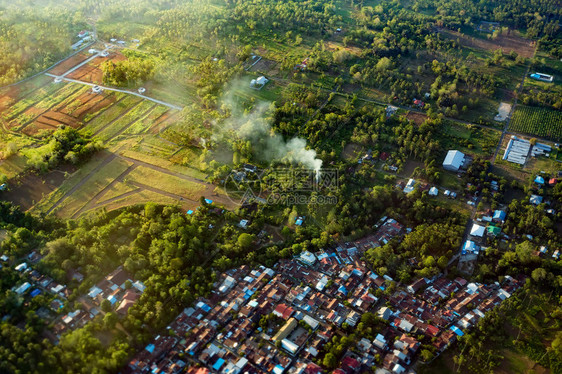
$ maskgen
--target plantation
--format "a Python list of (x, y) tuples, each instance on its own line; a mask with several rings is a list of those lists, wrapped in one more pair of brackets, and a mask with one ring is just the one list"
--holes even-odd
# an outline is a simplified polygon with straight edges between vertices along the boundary
[(562, 111), (553, 110), (551, 109), (525, 106), (518, 106), (516, 108), (509, 126), (509, 131), (519, 132), (537, 136), (550, 138), (554, 140), (560, 140), (562, 137)]

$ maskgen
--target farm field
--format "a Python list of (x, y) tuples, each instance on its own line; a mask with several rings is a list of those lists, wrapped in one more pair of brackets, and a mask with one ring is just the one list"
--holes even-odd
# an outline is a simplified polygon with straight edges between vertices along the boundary
[(541, 137), (549, 138), (556, 141), (562, 140), (562, 111), (558, 111), (553, 109), (525, 106), (517, 106), (513, 114), (509, 127), (510, 131), (518, 132)]
[(508, 34), (499, 35), (496, 39), (487, 39), (479, 35), (475, 36), (460, 33), (457, 31), (443, 29), (439, 31), (446, 37), (453, 39), (459, 39), (461, 44), (467, 47), (479, 49), (487, 51), (493, 51), (499, 48), (501, 48), (505, 54), (514, 51), (520, 55), (529, 58), (533, 57), (536, 47), (534, 42), (517, 35), (517, 33), (512, 31)]
[(483, 128), (475, 126), (470, 126), (450, 121), (445, 121), (439, 135), (443, 144), (446, 149), (457, 149), (468, 154), (476, 154), (486, 158), (490, 157), (493, 153), (497, 145), (501, 135), (500, 131), (495, 130), (488, 128)]
[(131, 165), (124, 160), (118, 158), (114, 158), (100, 169), (100, 171), (91, 176), (84, 185), (59, 204), (55, 211), (57, 215), (65, 217), (72, 217), (79, 209), (85, 205), (95, 196), (112, 182), (120, 175)]
[[(18, 87), (2, 90), (0, 104), (0, 114), (5, 130), (0, 139), (3, 144), (16, 143), (17, 152), (0, 162), (0, 172), (13, 181), (14, 190), (6, 193), (5, 197), (35, 212), (52, 213), (58, 216), (75, 218), (89, 211), (105, 206), (110, 209), (140, 202), (153, 201), (171, 204), (178, 202), (195, 209), (202, 194), (212, 199), (214, 187), (204, 181), (206, 174), (195, 168), (180, 166), (178, 160), (170, 161), (171, 157), (183, 148), (159, 136), (160, 132), (173, 126), (178, 119), (179, 111), (125, 93), (106, 91), (100, 94), (93, 94), (90, 86), (64, 81), (55, 84), (52, 77), (42, 76)], [(36, 153), (34, 146), (61, 125), (69, 126), (94, 136), (109, 145), (108, 150), (101, 152), (77, 170), (50, 173), (43, 176), (33, 176), (27, 173), (27, 160)], [(71, 73), (80, 79), (79, 73), (90, 74), (104, 59), (95, 59)], [(61, 74), (88, 57), (77, 55), (54, 71)], [(140, 169), (129, 176), (129, 181), (148, 184), (148, 188), (140, 188), (124, 181), (126, 176), (136, 168)], [(33, 190), (23, 205), (22, 192)], [(158, 186), (152, 188), (152, 180), (160, 181)], [(129, 155), (120, 155), (127, 149)], [(43, 188), (34, 188), (40, 183)], [(23, 176), (17, 184), (16, 179)]]
[(182, 196), (190, 200), (196, 201), (202, 194), (205, 190), (205, 186), (199, 183), (184, 179), (179, 176), (168, 174), (151, 169), (145, 166), (140, 166), (127, 175), (124, 183), (150, 190), (154, 188), (154, 191), (160, 190), (172, 195)]

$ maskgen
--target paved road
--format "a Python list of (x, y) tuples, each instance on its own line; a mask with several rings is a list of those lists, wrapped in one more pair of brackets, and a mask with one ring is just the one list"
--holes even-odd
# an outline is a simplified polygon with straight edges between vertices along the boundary
[[(62, 77), (64, 77), (69, 74), (70, 74), (78, 69), (83, 66), (87, 64), (91, 61), (99, 57), (101, 57), (101, 54), (108, 51), (111, 47), (105, 49), (94, 54), (93, 55), (77, 65), (73, 67), (58, 77), (64, 78)], [(51, 74), (46, 74), (49, 75)]]
[[(105, 86), (101, 86), (90, 82), (86, 82), (78, 80), (63, 77), (61, 78), (65, 81), (86, 85), (93, 87), (93, 86), (97, 86), (103, 89), (109, 91), (119, 92), (132, 95), (145, 99), (170, 108), (182, 111), (183, 107), (179, 106), (159, 100), (139, 93), (134, 91), (127, 90), (114, 88)], [(48, 73), (44, 74), (53, 78), (57, 78), (58, 76)]]

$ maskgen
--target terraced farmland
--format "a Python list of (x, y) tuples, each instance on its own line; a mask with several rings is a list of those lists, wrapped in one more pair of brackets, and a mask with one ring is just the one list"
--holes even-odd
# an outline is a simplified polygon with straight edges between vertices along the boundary
[[(185, 209), (196, 209), (201, 195), (231, 209), (235, 205), (219, 188), (206, 181), (207, 176), (201, 168), (198, 149), (178, 145), (161, 134), (168, 129), (172, 130), (181, 115), (180, 111), (166, 102), (156, 102), (133, 94), (106, 89), (99, 93), (94, 93), (90, 82), (100, 80), (99, 64), (108, 59), (95, 59), (69, 73), (76, 81), (56, 82), (53, 76), (44, 75), (12, 88), (0, 90), (0, 118), (4, 131), (0, 140), (4, 150), (9, 142), (17, 141), (17, 151), (0, 163), (0, 171), (12, 180), (28, 175), (27, 164), (35, 148), (44, 143), (44, 139), (59, 126), (70, 126), (90, 135), (103, 143), (105, 149), (77, 168), (65, 168), (64, 164), (54, 171), (59, 179), (30, 200), (26, 207), (36, 212), (74, 218), (105, 208), (110, 210), (125, 206), (151, 201), (167, 204), (179, 204)], [(15, 191), (27, 191), (42, 180), (41, 174), (33, 178), (21, 178), (22, 182)], [(59, 74), (72, 68), (88, 56), (78, 55), (71, 58), (56, 70)], [(185, 167), (187, 159), (197, 161)], [(27, 186), (25, 181), (35, 181)], [(24, 193), (19, 198), (30, 197)]]
[(562, 139), (562, 111), (553, 110), (553, 109), (524, 106), (517, 106), (514, 113), (509, 126), (510, 131), (518, 132), (552, 139), (558, 141)]

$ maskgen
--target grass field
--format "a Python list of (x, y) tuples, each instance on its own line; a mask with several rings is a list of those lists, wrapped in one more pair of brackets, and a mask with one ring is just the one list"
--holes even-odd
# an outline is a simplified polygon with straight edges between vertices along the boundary
[(90, 201), (90, 199), (106, 187), (128, 168), (131, 165), (124, 160), (116, 158), (114, 159), (90, 177), (84, 185), (60, 204), (56, 210), (58, 216), (71, 216)]
[(519, 132), (531, 135), (548, 138), (558, 141), (562, 138), (562, 111), (558, 111), (553, 109), (538, 107), (522, 106), (518, 105), (515, 110), (509, 126), (509, 131)]
[(121, 154), (126, 157), (167, 169), (171, 171), (202, 180), (206, 178), (208, 175), (194, 168), (175, 164), (163, 158), (145, 154), (137, 152), (130, 150), (124, 150)]
[(137, 187), (128, 185), (124, 183), (116, 183), (106, 189), (97, 202), (97, 204), (103, 204), (108, 201), (116, 198), (125, 194), (129, 193), (140, 189)]
[[(143, 204), (150, 202), (169, 205), (177, 205), (180, 203), (177, 199), (153, 192), (145, 190), (139, 190), (138, 192), (120, 199), (116, 199), (103, 205), (104, 209), (109, 211), (132, 205)], [(198, 202), (191, 202), (187, 200), (183, 200), (180, 205), (185, 209), (194, 209), (198, 204)], [(86, 214), (97, 211), (100, 208), (95, 208), (86, 212)]]
[(8, 178), (13, 178), (24, 171), (26, 167), (27, 159), (24, 155), (14, 155), (0, 163), (0, 173), (4, 174)]
[(445, 149), (457, 149), (465, 153), (479, 155), (485, 157), (490, 157), (493, 153), (498, 143), (500, 136), (500, 132), (492, 129), (465, 125), (457, 122), (445, 121), (438, 135)]
[(68, 192), (104, 162), (111, 154), (105, 150), (95, 155), (93, 158), (83, 165), (75, 172), (65, 180), (59, 188), (33, 207), (32, 210), (38, 213), (41, 212), (47, 212)]
[(107, 126), (103, 127), (96, 135), (101, 141), (108, 141), (125, 131), (128, 127), (141, 120), (156, 107), (156, 104), (148, 101), (142, 101), (141, 103), (130, 110), (119, 116)]
[(183, 179), (176, 176), (160, 172), (143, 166), (139, 166), (128, 175), (125, 180), (126, 183), (138, 186), (148, 186), (172, 194), (185, 197), (191, 200), (198, 200), (202, 195), (205, 190), (204, 186), (198, 183)]

